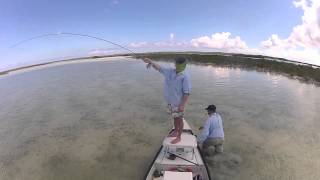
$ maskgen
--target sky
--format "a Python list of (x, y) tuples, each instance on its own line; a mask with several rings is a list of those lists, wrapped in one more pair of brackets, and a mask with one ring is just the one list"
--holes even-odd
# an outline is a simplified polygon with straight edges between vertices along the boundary
[(212, 51), (267, 55), (320, 65), (320, 0), (228, 0), (163, 0), (159, 1), (153, 0), (93, 0), (89, 1), (67, 0), (0, 0), (0, 70), (43, 62), (72, 57), (111, 54), (125, 51), (107, 43), (88, 38), (62, 35), (45, 37), (26, 42), (15, 47), (11, 46), (22, 40), (32, 37), (50, 33), (58, 34), (62, 32), (85, 34), (100, 37), (127, 47), (136, 52), (167, 51)]

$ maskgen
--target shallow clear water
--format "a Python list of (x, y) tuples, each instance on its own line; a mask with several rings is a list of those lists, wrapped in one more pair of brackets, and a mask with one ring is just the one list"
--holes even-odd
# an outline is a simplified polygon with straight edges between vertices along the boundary
[[(46, 179), (93, 179), (142, 179), (163, 138), (172, 125), (172, 121), (166, 110), (162, 95), (162, 76), (157, 72), (145, 69), (145, 65), (139, 61), (122, 59), (117, 61), (82, 63), (57, 66), (0, 78), (0, 180), (19, 179), (29, 180)], [(320, 118), (318, 114), (320, 107), (320, 88), (310, 84), (306, 84), (275, 74), (207, 66), (190, 65), (189, 70), (192, 81), (193, 89), (186, 111), (186, 118), (195, 131), (201, 125), (205, 116), (204, 106), (214, 103), (223, 118), (226, 137), (225, 151), (239, 155), (242, 159), (239, 170), (224, 177), (226, 179), (320, 179)]]

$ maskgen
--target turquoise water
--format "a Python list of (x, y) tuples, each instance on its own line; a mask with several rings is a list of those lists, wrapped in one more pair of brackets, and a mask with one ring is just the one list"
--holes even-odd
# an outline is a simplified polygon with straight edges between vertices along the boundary
[[(147, 70), (142, 62), (120, 58), (114, 61), (89, 62), (55, 66), (9, 76), (1, 76), (0, 84), (0, 179), (22, 179), (26, 180), (49, 179), (142, 179), (162, 140), (172, 125), (172, 121), (166, 110), (162, 95), (162, 76), (158, 72)], [(226, 179), (320, 179), (320, 157), (320, 120), (318, 113), (320, 106), (320, 88), (310, 84), (306, 84), (280, 75), (246, 70), (214, 67), (210, 66), (190, 65), (189, 70), (192, 80), (193, 88), (186, 111), (186, 118), (196, 133), (206, 117), (204, 107), (209, 104), (215, 103), (223, 119), (226, 137), (225, 150), (240, 156), (243, 160), (236, 171), (231, 167), (225, 171), (235, 172), (223, 176)], [(171, 64), (160, 63), (167, 66)]]

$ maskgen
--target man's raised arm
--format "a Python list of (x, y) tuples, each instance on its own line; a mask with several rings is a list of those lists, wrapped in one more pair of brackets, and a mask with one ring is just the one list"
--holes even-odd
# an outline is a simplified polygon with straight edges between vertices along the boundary
[(160, 65), (157, 64), (151, 61), (151, 59), (147, 58), (143, 58), (143, 60), (146, 64), (147, 62), (147, 67), (148, 69), (151, 65), (155, 70), (160, 71)]

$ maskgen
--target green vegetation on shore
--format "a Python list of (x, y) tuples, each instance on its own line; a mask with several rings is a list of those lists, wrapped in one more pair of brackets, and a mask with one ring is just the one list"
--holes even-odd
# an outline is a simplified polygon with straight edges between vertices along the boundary
[[(138, 59), (145, 57), (150, 58), (154, 60), (165, 61), (173, 61), (174, 57), (182, 56), (188, 58), (191, 63), (199, 64), (203, 64), (217, 66), (221, 67), (238, 68), (267, 72), (276, 73), (288, 76), (288, 77), (298, 79), (304, 82), (314, 83), (315, 84), (320, 85), (320, 66), (310, 64), (287, 60), (282, 58), (277, 58), (265, 56), (257, 55), (233, 54), (229, 53), (209, 52), (161, 52), (159, 53), (140, 53), (136, 54)], [(73, 61), (87, 59), (96, 59), (109, 57), (124, 56), (133, 56), (133, 54), (113, 54), (115, 55), (101, 56), (96, 56), (76, 58), (61, 60), (38, 64), (22, 67), (17, 68), (1, 72), (0, 71), (0, 75), (4, 75), (10, 73), (10, 72), (33, 67), (51, 64), (55, 63)]]
[(0, 72), (0, 75), (4, 75), (8, 73), (5, 71), (4, 72)]
[(307, 82), (315, 83), (316, 84), (320, 84), (320, 70), (319, 66), (314, 66), (309, 64), (303, 63), (277, 58), (255, 55), (232, 54), (214, 53), (201, 53), (203, 54), (195, 53), (147, 53), (145, 54), (138, 54), (142, 57), (147, 57), (155, 60), (168, 61), (172, 61), (175, 57), (182, 56), (187, 58), (193, 63), (208, 64), (222, 67), (239, 68), (253, 70), (282, 74), (294, 78)]

